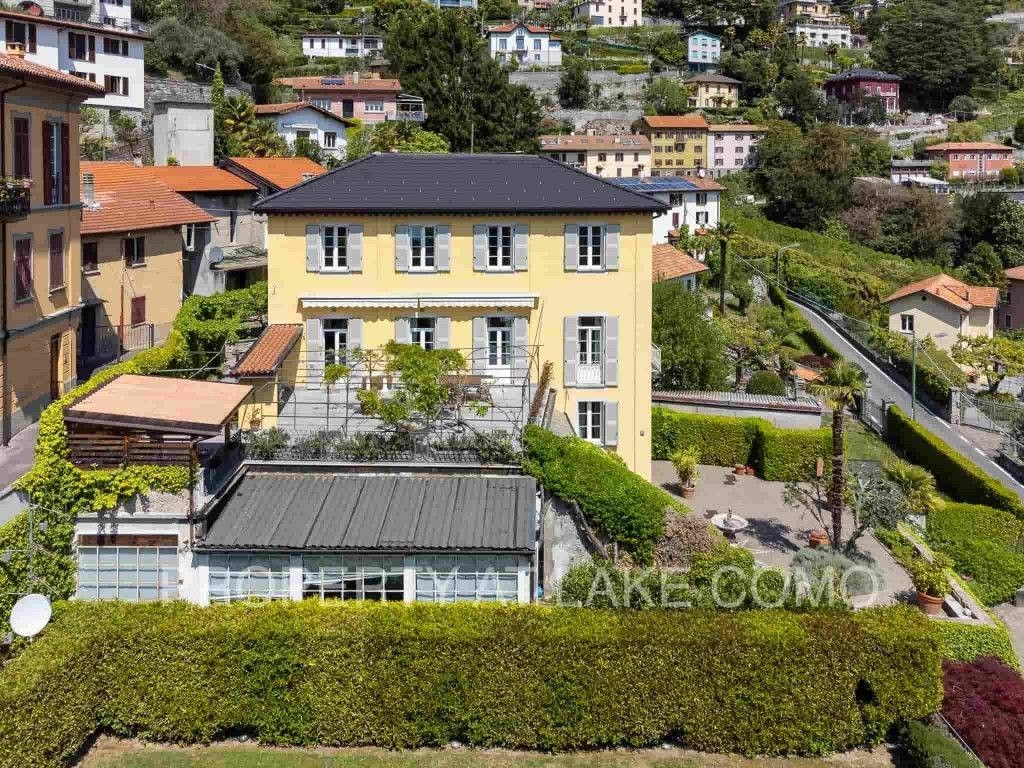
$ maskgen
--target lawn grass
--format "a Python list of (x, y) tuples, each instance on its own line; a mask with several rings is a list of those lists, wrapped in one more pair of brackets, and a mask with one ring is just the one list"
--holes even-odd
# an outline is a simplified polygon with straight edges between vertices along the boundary
[[(848, 460), (869, 461), (877, 461), (884, 462), (897, 456), (884, 440), (855, 418), (849, 418), (846, 423), (845, 434), (846, 455)], [(826, 425), (830, 425), (832, 417), (828, 417)]]
[(892, 761), (884, 749), (852, 753), (831, 758), (763, 758), (751, 760), (729, 755), (706, 755), (675, 749), (661, 749), (554, 755), (509, 752), (498, 750), (428, 750), (393, 752), (372, 748), (325, 750), (279, 749), (236, 744), (205, 747), (183, 748), (146, 745), (103, 738), (80, 764), (78, 768), (840, 768), (892, 768)]

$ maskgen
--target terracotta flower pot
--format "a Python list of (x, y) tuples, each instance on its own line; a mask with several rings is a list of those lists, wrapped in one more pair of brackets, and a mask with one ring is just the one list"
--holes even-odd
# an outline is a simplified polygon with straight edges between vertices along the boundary
[(734, 470), (734, 474), (740, 475), (745, 474), (746, 468), (744, 465), (735, 465)]
[(748, 465), (745, 469), (745, 473), (749, 476), (755, 476), (756, 478), (756, 471), (753, 467), (749, 466)]
[(684, 486), (682, 489), (682, 497), (685, 499), (693, 499), (695, 495), (695, 486)]
[(941, 613), (945, 597), (936, 597), (918, 591), (917, 598), (919, 606), (924, 613), (930, 615), (937, 615)]
[(815, 530), (810, 533), (808, 541), (810, 548), (815, 549), (821, 548), (828, 545), (828, 536), (825, 530)]

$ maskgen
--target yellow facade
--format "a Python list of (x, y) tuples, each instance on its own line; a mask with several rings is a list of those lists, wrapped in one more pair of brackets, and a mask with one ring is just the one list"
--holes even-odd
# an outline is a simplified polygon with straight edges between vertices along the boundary
[(726, 108), (734, 108), (739, 106), (739, 86), (734, 84), (715, 82), (697, 82), (689, 84), (694, 88), (695, 94), (689, 98), (689, 106), (703, 109)]
[[(15, 119), (27, 126), (31, 213), (19, 220), (9, 220), (2, 225), (6, 291), (2, 321), (8, 334), (0, 374), (5, 439), (34, 421), (52, 398), (69, 390), (76, 383), (76, 345), (81, 299), (80, 211), (78, 179), (79, 103), (85, 96), (61, 89), (32, 85), (31, 81), (5, 95), (3, 118), (4, 143), (3, 176), (13, 177), (15, 165)], [(44, 175), (43, 123), (68, 126), (68, 197), (59, 204), (44, 205)], [(17, 296), (16, 249), (30, 243), (31, 289), (26, 295)], [(52, 261), (54, 272), (51, 276), (51, 236), (59, 236), (62, 247)], [(0, 89), (20, 85), (20, 81), (0, 76)]]
[[(602, 216), (537, 215), (514, 218), (448, 214), (436, 218), (381, 216), (332, 217), (270, 214), (268, 224), (269, 321), (274, 324), (303, 323), (315, 318), (362, 319), (362, 348), (379, 348), (396, 338), (396, 320), (418, 315), (414, 308), (304, 308), (303, 297), (346, 299), (392, 297), (458, 297), (457, 306), (435, 306), (418, 314), (450, 319), (450, 347), (467, 351), (474, 347), (473, 318), (500, 316), (527, 318), (528, 343), (538, 351), (530, 362), (530, 381), (536, 384), (543, 362), (553, 363), (551, 386), (557, 390), (557, 409), (563, 411), (573, 425), (577, 423), (577, 404), (585, 400), (617, 403), (618, 441), (613, 448), (633, 470), (646, 477), (650, 474), (651, 320), (651, 226), (650, 213)], [(616, 386), (565, 386), (563, 358), (566, 317), (603, 316), (618, 319), (618, 373)], [(330, 274), (306, 271), (306, 227), (329, 224), (362, 227), (362, 272)], [(396, 227), (417, 224), (450, 226), (450, 272), (404, 272), (396, 270)], [(510, 224), (528, 227), (527, 268), (521, 271), (473, 271), (474, 225)], [(565, 268), (566, 224), (619, 226), (618, 268), (610, 271), (572, 271)], [(302, 361), (308, 358), (309, 340), (306, 334), (281, 371), (282, 378), (301, 377)], [(494, 295), (513, 297), (535, 296), (527, 306), (496, 306)]]
[(653, 148), (652, 161), (653, 175), (683, 175), (684, 172), (707, 167), (708, 163), (707, 156), (708, 132), (706, 128), (649, 129), (645, 131), (651, 140)]

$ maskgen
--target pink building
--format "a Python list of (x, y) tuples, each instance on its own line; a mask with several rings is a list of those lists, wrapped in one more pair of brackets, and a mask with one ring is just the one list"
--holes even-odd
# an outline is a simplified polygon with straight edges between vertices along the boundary
[(297, 77), (286, 77), (275, 79), (275, 84), (291, 87), (295, 92), (298, 100), (307, 102), (345, 118), (357, 118), (366, 123), (376, 123), (388, 120), (409, 120), (421, 122), (426, 118), (422, 98), (402, 93), (400, 82), (392, 78), (382, 78), (375, 73), (365, 74), (354, 72), (341, 75)]
[(756, 165), (756, 144), (768, 129), (764, 126), (740, 123), (741, 124), (712, 124), (708, 126), (708, 168), (714, 176), (718, 177), (737, 171), (751, 168)]
[(827, 97), (846, 107), (856, 108), (864, 96), (878, 96), (884, 104), (887, 115), (900, 112), (900, 86), (901, 78), (897, 75), (866, 68), (855, 68), (829, 77), (824, 83), (823, 88)]
[(991, 142), (944, 142), (926, 147), (925, 153), (928, 160), (945, 162), (948, 168), (947, 179), (964, 179), (968, 181), (974, 181), (997, 178), (1002, 170), (1013, 168), (1013, 147)]
[(1016, 330), (1024, 328), (1024, 267), (1013, 267), (1005, 271), (1007, 282), (1007, 287), (998, 308), (996, 327), (1004, 330)]

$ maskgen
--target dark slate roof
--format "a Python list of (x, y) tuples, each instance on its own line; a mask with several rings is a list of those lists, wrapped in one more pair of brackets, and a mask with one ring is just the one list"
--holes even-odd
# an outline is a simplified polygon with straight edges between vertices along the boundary
[(205, 538), (196, 544), (201, 549), (399, 551), (533, 551), (535, 547), (536, 507), (536, 480), (529, 476), (360, 474), (255, 472), (247, 472), (217, 512)]
[(902, 79), (900, 76), (894, 74), (867, 68), (855, 68), (833, 75), (825, 80), (830, 83), (865, 80), (880, 81), (891, 81), (896, 82)]
[(364, 213), (417, 212), (421, 213), (462, 212), (470, 213), (661, 212), (667, 207), (647, 196), (624, 190), (606, 180), (572, 168), (547, 157), (519, 154), (421, 154), (377, 153), (338, 167), (332, 171), (270, 196), (253, 207), (262, 212), (285, 213), (308, 213), (331, 212)]

